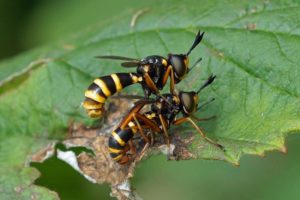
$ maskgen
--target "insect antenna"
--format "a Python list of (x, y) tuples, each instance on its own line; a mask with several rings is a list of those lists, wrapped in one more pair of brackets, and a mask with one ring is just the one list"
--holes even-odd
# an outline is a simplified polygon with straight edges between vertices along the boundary
[(211, 99), (205, 102), (199, 106), (197, 107), (196, 111), (199, 111), (201, 109), (215, 100), (215, 98), (211, 98)]
[(202, 62), (202, 58), (200, 57), (188, 70), (189, 73), (201, 60)]
[(210, 76), (199, 89), (196, 93), (197, 93), (197, 94), (201, 91), (206, 87), (210, 85), (214, 80), (216, 77), (215, 75), (210, 75)]
[(201, 41), (203, 37), (204, 33), (205, 32), (200, 33), (200, 30), (199, 30), (195, 38), (194, 42), (190, 48), (186, 55), (188, 56), (191, 52)]

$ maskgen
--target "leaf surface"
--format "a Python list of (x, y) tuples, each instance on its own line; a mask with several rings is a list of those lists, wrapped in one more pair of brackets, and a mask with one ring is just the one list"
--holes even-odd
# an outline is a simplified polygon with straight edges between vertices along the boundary
[[(227, 149), (224, 153), (204, 142), (194, 129), (186, 124), (179, 127), (173, 127), (169, 133), (181, 132), (183, 136), (192, 132), (196, 135), (189, 149), (195, 158), (216, 159), (225, 160), (237, 165), (241, 155), (245, 153), (262, 155), (264, 151), (275, 149), (285, 151), (284, 138), (287, 134), (299, 132), (300, 126), (299, 116), (300, 70), (298, 53), (300, 49), (300, 29), (298, 25), (300, 9), (300, 4), (296, 1), (274, 1), (270, 2), (260, 1), (191, 1), (163, 1), (159, 7), (153, 5), (148, 12), (138, 18), (134, 27), (129, 26), (133, 13), (128, 13), (108, 24), (93, 27), (77, 35), (58, 43), (36, 49), (12, 59), (0, 63), (0, 161), (5, 164), (0, 167), (1, 174), (7, 171), (0, 181), (0, 196), (5, 199), (19, 195), (17, 191), (21, 191), (21, 195), (35, 194), (55, 198), (52, 193), (31, 184), (38, 174), (35, 170), (24, 166), (30, 155), (51, 141), (64, 138), (70, 121), (90, 123), (80, 106), (85, 88), (90, 84), (94, 77), (125, 71), (116, 61), (98, 60), (93, 56), (102, 55), (119, 55), (140, 58), (155, 54), (166, 56), (170, 53), (185, 53), (189, 48), (198, 30), (205, 31), (203, 42), (191, 54), (191, 63), (200, 56), (204, 58), (200, 66), (195, 68), (191, 74), (176, 87), (182, 90), (196, 90), (211, 73), (217, 74), (217, 79), (213, 85), (200, 94), (200, 103), (213, 97), (217, 100), (197, 113), (198, 117), (217, 115), (215, 120), (199, 123), (208, 136), (218, 140)], [(126, 92), (141, 92), (141, 87), (136, 86), (129, 88)]]

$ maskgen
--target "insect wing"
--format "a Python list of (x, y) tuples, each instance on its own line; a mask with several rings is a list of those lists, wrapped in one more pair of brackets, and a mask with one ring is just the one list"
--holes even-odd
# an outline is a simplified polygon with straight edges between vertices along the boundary
[(117, 60), (128, 61), (126, 62), (121, 63), (121, 66), (126, 67), (136, 67), (140, 65), (141, 63), (141, 61), (137, 59), (131, 58), (120, 56), (111, 55), (109, 56), (96, 56), (96, 58), (105, 59)]
[(112, 55), (108, 55), (106, 56), (96, 56), (96, 58), (105, 59), (119, 60), (128, 61), (134, 61), (139, 62), (139, 60), (137, 59), (127, 57), (119, 56)]
[(126, 67), (136, 67), (142, 64), (141, 63), (140, 61), (135, 62), (137, 61), (128, 61), (130, 62), (125, 62), (121, 63), (121, 66)]
[[(121, 98), (130, 99), (145, 99), (145, 97), (144, 96), (136, 95), (128, 95), (124, 94), (126, 95), (111, 96), (110, 98), (115, 99), (123, 99)], [(150, 99), (150, 98), (148, 99), (153, 100), (155, 99)]]

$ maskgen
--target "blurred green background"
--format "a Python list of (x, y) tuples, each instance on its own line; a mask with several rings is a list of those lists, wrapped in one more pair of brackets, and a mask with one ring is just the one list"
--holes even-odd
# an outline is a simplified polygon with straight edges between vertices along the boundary
[[(166, 199), (204, 199), (208, 200), (227, 199), (264, 199), (268, 200), (295, 199), (300, 198), (300, 148), (299, 144), (300, 135), (291, 135), (286, 142), (290, 152), (286, 156), (278, 152), (267, 152), (265, 158), (250, 156), (244, 156), (241, 161), (241, 166), (237, 168), (225, 163), (217, 161), (207, 161), (203, 160), (178, 162), (167, 162), (165, 156), (156, 156), (149, 159), (138, 167), (133, 184), (140, 196), (147, 200)], [(6, 59), (36, 46), (58, 40), (67, 35), (71, 35), (79, 30), (94, 24), (102, 23), (125, 11), (133, 12), (140, 8), (145, 8), (154, 1), (124, 0), (120, 1), (114, 0), (89, 0), (85, 1), (71, 0), (0, 0), (0, 59)], [(109, 188), (106, 184), (101, 186), (90, 183), (64, 163), (52, 157), (43, 164), (32, 164), (41, 171), (42, 175), (36, 183), (58, 192), (62, 199), (85, 199), (89, 200), (104, 199), (109, 199)]]

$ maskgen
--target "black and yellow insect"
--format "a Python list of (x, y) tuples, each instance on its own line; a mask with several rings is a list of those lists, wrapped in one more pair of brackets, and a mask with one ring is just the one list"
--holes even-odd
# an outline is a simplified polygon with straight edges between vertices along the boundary
[(136, 73), (116, 73), (108, 76), (105, 76), (97, 78), (94, 81), (88, 88), (85, 92), (85, 97), (86, 97), (83, 103), (83, 107), (85, 108), (88, 115), (93, 118), (101, 116), (104, 111), (104, 104), (107, 98), (115, 93), (120, 91), (125, 87), (132, 84), (139, 82), (140, 78), (139, 77)]
[(192, 51), (202, 40), (204, 32), (200, 33), (199, 31), (192, 45), (186, 54), (169, 54), (167, 58), (156, 55), (149, 56), (140, 60), (136, 59), (119, 56), (99, 56), (97, 58), (122, 60), (126, 62), (120, 63), (124, 67), (137, 67), (136, 73), (118, 73), (107, 76), (100, 77), (94, 80), (94, 81), (85, 92), (85, 99), (83, 103), (83, 106), (90, 117), (95, 118), (100, 117), (104, 111), (104, 105), (106, 98), (128, 86), (137, 83), (141, 84), (144, 92), (145, 98), (147, 98), (152, 94), (159, 95), (159, 92), (165, 85), (170, 76), (170, 90), (173, 95), (174, 93), (174, 85), (180, 82), (186, 75), (202, 58), (198, 59), (192, 67), (188, 69), (189, 61), (188, 57)]
[[(135, 134), (139, 133), (142, 137), (146, 144), (140, 154), (150, 145), (150, 141), (144, 131), (145, 129), (149, 129), (154, 132), (163, 133), (168, 147), (170, 144), (169, 136), (167, 130), (173, 125), (178, 125), (185, 122), (189, 122), (205, 140), (219, 148), (224, 150), (223, 146), (205, 136), (203, 132), (193, 120), (202, 121), (210, 119), (211, 118), (206, 118), (200, 119), (192, 115), (202, 107), (198, 105), (198, 93), (204, 88), (211, 84), (214, 80), (216, 76), (210, 76), (197, 92), (184, 92), (182, 91), (177, 94), (168, 93), (161, 96), (158, 96), (156, 100), (148, 99), (144, 99), (137, 102), (117, 128), (113, 132), (109, 139), (109, 151), (112, 158), (120, 164), (126, 164), (135, 156), (136, 152), (134, 144), (132, 140)], [(150, 111), (144, 113), (140, 111), (147, 104), (151, 105)], [(176, 118), (180, 112), (183, 116), (180, 118)]]

